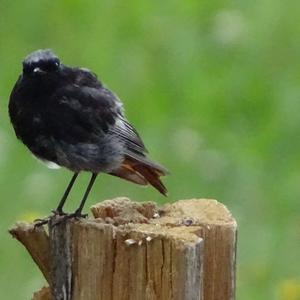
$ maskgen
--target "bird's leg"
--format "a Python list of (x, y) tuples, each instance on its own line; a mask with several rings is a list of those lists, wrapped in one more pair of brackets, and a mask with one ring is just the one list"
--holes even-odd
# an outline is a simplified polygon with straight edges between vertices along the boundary
[[(78, 175), (78, 173), (74, 173), (64, 193), (62, 198), (59, 203), (58, 207), (55, 210), (51, 211), (55, 214), (53, 215), (66, 215), (63, 211), (63, 207), (70, 192)], [(34, 225), (35, 227), (39, 227), (44, 225), (48, 223), (51, 218), (51, 216), (49, 216), (41, 219), (37, 219), (34, 221)]]
[(94, 173), (93, 173), (91, 177), (90, 181), (83, 197), (78, 208), (76, 209), (74, 213), (67, 214), (63, 215), (61, 219), (58, 220), (54, 223), (51, 225), (55, 226), (68, 219), (74, 218), (76, 219), (80, 218), (85, 217), (88, 215), (86, 214), (82, 214), (82, 210), (89, 194), (91, 190), (96, 178), (98, 174)]
[(82, 210), (89, 194), (91, 190), (96, 178), (98, 174), (97, 173), (93, 173), (91, 177), (90, 181), (83, 197), (78, 208), (76, 210), (72, 215), (75, 217), (84, 217), (87, 215), (82, 215)]
[[(90, 181), (82, 199), (79, 206), (75, 211), (74, 213), (67, 214), (63, 213), (62, 208), (69, 193), (71, 189), (78, 174), (79, 173), (75, 173), (72, 178), (66, 191), (58, 207), (54, 213), (61, 217), (52, 224), (52, 226), (55, 226), (67, 220), (67, 219), (76, 218), (86, 217), (87, 215), (82, 214), (82, 210), (93, 185), (98, 174), (94, 173), (92, 175)], [(47, 219), (41, 220), (35, 224), (35, 227), (37, 227), (45, 224), (48, 223), (50, 218), (48, 217)], [(60, 212), (59, 214), (59, 210), (60, 208)]]
[(78, 175), (78, 173), (74, 173), (74, 174), (71, 179), (67, 187), (67, 188), (64, 193), (62, 198), (59, 203), (58, 207), (53, 212), (54, 214), (63, 215), (64, 215), (63, 208), (63, 207), (70, 192)]

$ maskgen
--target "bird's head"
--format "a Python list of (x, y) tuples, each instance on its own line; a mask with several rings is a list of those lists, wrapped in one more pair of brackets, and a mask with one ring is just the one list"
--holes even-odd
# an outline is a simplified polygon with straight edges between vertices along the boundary
[(60, 62), (59, 58), (50, 50), (49, 49), (45, 50), (38, 50), (33, 52), (26, 57), (23, 62), (23, 74), (36, 76), (46, 74), (52, 73), (56, 71), (60, 68)]

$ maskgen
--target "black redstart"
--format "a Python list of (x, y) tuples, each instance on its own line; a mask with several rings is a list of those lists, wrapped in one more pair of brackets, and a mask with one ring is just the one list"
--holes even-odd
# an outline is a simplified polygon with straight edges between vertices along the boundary
[(74, 174), (55, 212), (56, 214), (63, 215), (63, 207), (69, 193), (80, 171), (87, 171), (92, 173), (91, 179), (79, 206), (71, 216), (82, 217), (82, 209), (98, 173), (105, 173), (119, 177), (141, 185), (150, 184), (165, 196), (167, 191), (159, 177), (169, 173), (165, 168), (147, 158), (145, 147), (139, 135), (132, 125), (125, 118), (121, 101), (97, 79), (96, 75), (87, 69), (74, 67), (69, 67), (62, 64), (57, 56), (50, 50), (37, 50), (26, 57), (23, 62), (23, 71), (15, 85), (10, 96), (9, 107), (9, 113), (16, 135), (29, 149), (37, 158), (52, 166), (62, 166), (71, 170)]

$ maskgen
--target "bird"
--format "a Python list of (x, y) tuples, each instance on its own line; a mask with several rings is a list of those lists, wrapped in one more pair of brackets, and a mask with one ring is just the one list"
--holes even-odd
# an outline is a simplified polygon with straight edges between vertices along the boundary
[(92, 174), (84, 194), (77, 209), (69, 216), (74, 217), (86, 217), (82, 212), (85, 203), (98, 175), (103, 173), (115, 176), (140, 185), (151, 185), (163, 195), (167, 195), (167, 189), (159, 177), (167, 175), (169, 171), (160, 164), (149, 159), (147, 150), (139, 134), (126, 118), (121, 100), (101, 82), (97, 75), (88, 69), (79, 67), (71, 67), (63, 64), (55, 53), (50, 49), (39, 49), (26, 56), (22, 63), (23, 69), (11, 92), (8, 106), (9, 116), (17, 138), (31, 151), (34, 156), (50, 167), (54, 168), (65, 167), (73, 173), (70, 181), (56, 209), (52, 211), (57, 215), (67, 215), (63, 208), (70, 192), (80, 172), (88, 172)]

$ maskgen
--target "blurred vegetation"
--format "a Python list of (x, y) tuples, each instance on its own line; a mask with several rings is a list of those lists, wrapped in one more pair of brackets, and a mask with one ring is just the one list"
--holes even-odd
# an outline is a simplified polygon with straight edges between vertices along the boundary
[[(55, 207), (71, 175), (67, 170), (51, 171), (34, 159), (21, 143), (17, 142), (8, 118), (7, 107), (10, 92), (21, 70), (21, 61), (28, 53), (39, 48), (52, 48), (65, 64), (89, 67), (113, 90), (123, 99), (129, 120), (138, 128), (153, 159), (158, 160), (171, 170), (172, 175), (165, 179), (171, 195), (167, 200), (151, 188), (145, 189), (105, 175), (99, 177), (86, 207), (100, 200), (123, 195), (139, 200), (171, 201), (191, 197), (209, 197), (218, 199), (228, 206), (238, 220), (239, 232), (237, 299), (247, 300), (258, 299), (300, 299), (299, 279), (300, 227), (300, 158), (299, 154), (300, 106), (300, 70), (299, 57), (300, 49), (299, 2), (271, 0), (252, 1), (136, 1), (44, 0), (20, 1), (0, 0), (0, 185), (1, 191), (0, 212), (0, 289), (2, 297), (9, 300), (30, 299), (31, 294), (44, 283), (39, 272), (21, 247), (8, 234), (6, 229), (16, 221), (46, 215)], [(88, 174), (83, 174), (73, 192), (67, 207), (70, 211), (78, 204), (88, 180)]]

